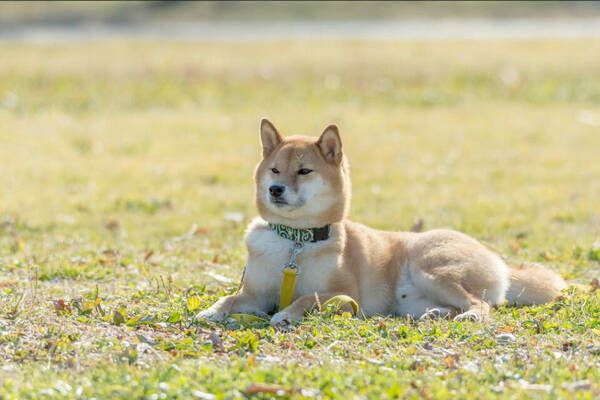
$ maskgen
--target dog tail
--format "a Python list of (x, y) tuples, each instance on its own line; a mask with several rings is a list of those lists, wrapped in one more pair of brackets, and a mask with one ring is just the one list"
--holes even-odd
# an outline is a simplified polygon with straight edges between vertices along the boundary
[(533, 265), (529, 265), (509, 268), (510, 274), (510, 285), (506, 294), (506, 298), (509, 305), (532, 305), (546, 303), (551, 301), (561, 295), (561, 291), (569, 287), (560, 275), (540, 265)]

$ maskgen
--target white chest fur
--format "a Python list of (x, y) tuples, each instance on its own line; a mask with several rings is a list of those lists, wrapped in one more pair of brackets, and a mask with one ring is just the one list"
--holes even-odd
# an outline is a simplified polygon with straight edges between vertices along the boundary
[[(282, 267), (289, 262), (291, 250), (294, 244), (292, 241), (281, 237), (269, 229), (267, 223), (260, 218), (256, 218), (248, 227), (246, 238), (249, 255), (248, 261), (246, 266), (245, 283), (252, 292), (259, 293), (274, 304), (278, 303), (283, 275)], [(332, 229), (329, 239), (313, 243), (304, 243), (303, 251), (297, 256), (297, 263), (300, 268), (300, 273), (296, 278), (294, 299), (304, 295), (326, 291), (330, 278), (340, 262), (340, 252), (335, 250), (339, 243), (336, 230)]]

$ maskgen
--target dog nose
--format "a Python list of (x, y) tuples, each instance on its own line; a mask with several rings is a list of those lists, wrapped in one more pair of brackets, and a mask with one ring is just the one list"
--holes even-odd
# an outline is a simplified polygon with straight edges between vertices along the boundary
[(285, 187), (281, 185), (271, 185), (269, 188), (269, 190), (270, 194), (274, 197), (279, 197), (284, 193), (285, 189)]

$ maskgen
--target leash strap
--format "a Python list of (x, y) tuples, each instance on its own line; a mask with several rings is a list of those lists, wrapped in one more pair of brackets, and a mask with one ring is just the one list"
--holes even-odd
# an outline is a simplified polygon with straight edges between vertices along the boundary
[(280, 299), (279, 312), (287, 307), (292, 303), (295, 285), (296, 276), (296, 272), (294, 270), (286, 268), (283, 272), (284, 274), (282, 282)]
[(333, 297), (321, 305), (322, 309), (326, 309), (329, 306), (333, 306), (333, 309), (337, 311), (343, 307), (348, 304), (351, 306), (354, 316), (358, 315), (359, 311), (359, 307), (355, 300), (349, 296), (345, 295), (338, 295)]
[(296, 276), (300, 273), (300, 268), (296, 262), (296, 256), (303, 251), (304, 247), (303, 242), (295, 242), (294, 246), (291, 250), (290, 258), (289, 262), (282, 267), (283, 273), (284, 274), (282, 282), (279, 307), (279, 311), (283, 310), (292, 303), (294, 293)]

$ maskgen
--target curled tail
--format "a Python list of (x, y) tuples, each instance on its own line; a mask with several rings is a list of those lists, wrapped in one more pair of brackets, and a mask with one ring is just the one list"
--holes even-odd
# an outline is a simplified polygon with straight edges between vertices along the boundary
[(528, 266), (509, 267), (510, 277), (510, 284), (506, 294), (506, 298), (509, 305), (532, 305), (546, 303), (551, 301), (560, 295), (562, 290), (568, 288), (567, 284), (560, 275), (540, 265), (526, 265)]

